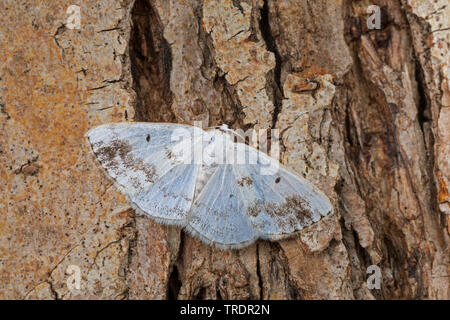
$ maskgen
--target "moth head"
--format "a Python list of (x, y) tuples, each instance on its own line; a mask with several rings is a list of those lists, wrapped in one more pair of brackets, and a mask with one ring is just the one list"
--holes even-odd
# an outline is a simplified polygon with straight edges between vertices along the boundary
[(222, 125), (218, 127), (218, 129), (226, 132), (230, 129), (229, 128), (227, 124), (222, 124)]

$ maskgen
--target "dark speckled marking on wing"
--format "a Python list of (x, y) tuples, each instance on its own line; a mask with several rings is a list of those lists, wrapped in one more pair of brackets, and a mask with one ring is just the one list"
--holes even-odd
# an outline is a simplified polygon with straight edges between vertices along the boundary
[[(119, 123), (115, 124), (106, 124), (90, 130), (87, 135), (93, 152), (102, 166), (115, 182), (121, 191), (128, 196), (128, 200), (138, 213), (147, 215), (159, 222), (170, 224), (184, 225), (193, 200), (198, 166), (189, 164), (184, 164), (177, 152), (182, 151), (190, 152), (189, 148), (182, 148), (187, 142), (179, 139), (185, 137), (189, 138), (194, 129), (188, 126), (169, 124), (141, 123)], [(173, 139), (174, 135), (178, 139)]]
[(152, 183), (157, 179), (156, 171), (153, 165), (144, 163), (141, 159), (136, 158), (131, 154), (132, 149), (131, 145), (125, 141), (116, 139), (118, 140), (113, 140), (108, 144), (106, 145), (101, 142), (98, 142), (93, 145), (93, 151), (104, 167), (108, 170), (109, 168), (117, 170), (118, 166), (117, 157), (119, 158), (126, 169), (136, 171), (140, 171), (144, 173), (145, 177), (145, 181)]
[(297, 195), (287, 197), (283, 203), (269, 202), (256, 201), (246, 209), (248, 215), (256, 218), (262, 212), (266, 212), (273, 220), (278, 221), (280, 229), (286, 229), (287, 226), (281, 225), (285, 223), (291, 224), (289, 226), (295, 229), (296, 222), (291, 219), (285, 219), (281, 220), (276, 218), (281, 217), (291, 217), (296, 219), (303, 228), (312, 224), (313, 222), (312, 218), (313, 212), (306, 201)]

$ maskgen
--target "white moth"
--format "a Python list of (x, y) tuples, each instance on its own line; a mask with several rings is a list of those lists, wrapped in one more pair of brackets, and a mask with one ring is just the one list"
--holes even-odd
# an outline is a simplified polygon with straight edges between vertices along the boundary
[(249, 245), (259, 238), (271, 240), (279, 240), (288, 237), (318, 221), (333, 212), (333, 208), (328, 198), (308, 181), (294, 174), (264, 153), (243, 143), (235, 143), (226, 126), (204, 131), (199, 128), (187, 125), (163, 123), (116, 123), (99, 126), (91, 130), (86, 134), (95, 155), (104, 169), (114, 180), (117, 186), (128, 198), (131, 205), (138, 213), (149, 217), (160, 223), (179, 226), (206, 243), (224, 249), (241, 248)]

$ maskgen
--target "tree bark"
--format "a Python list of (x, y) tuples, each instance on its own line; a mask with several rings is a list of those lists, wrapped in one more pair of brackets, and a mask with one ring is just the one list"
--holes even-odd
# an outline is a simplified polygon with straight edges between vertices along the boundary
[[(384, 0), (362, 1), (340, 0), (131, 0), (81, 1), (81, 29), (69, 29), (66, 23), (69, 1), (22, 4), (8, 0), (0, 3), (7, 24), (0, 25), (0, 162), (0, 211), (0, 298), (69, 299), (393, 299), (449, 299), (450, 172), (449, 167), (450, 135), (449, 32), (450, 10), (446, 0)], [(281, 162), (323, 190), (331, 198), (336, 213), (292, 238), (277, 242), (260, 241), (244, 249), (224, 251), (204, 244), (177, 228), (160, 225), (145, 217), (137, 216), (95, 163), (83, 135), (89, 128), (103, 123), (120, 121), (184, 122), (202, 121), (204, 128), (227, 123), (232, 129), (279, 129), (281, 146)], [(67, 282), (69, 265), (78, 267), (81, 273), (81, 289), (71, 289)], [(380, 7), (380, 29), (368, 29), (368, 5)], [(371, 286), (373, 268), (382, 272), (379, 289)]]

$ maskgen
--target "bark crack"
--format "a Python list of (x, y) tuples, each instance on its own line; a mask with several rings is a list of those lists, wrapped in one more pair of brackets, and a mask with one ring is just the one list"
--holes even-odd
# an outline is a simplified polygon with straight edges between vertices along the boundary
[(258, 242), (256, 245), (256, 272), (258, 279), (259, 295), (259, 299), (264, 299), (263, 293), (264, 295), (263, 288), (263, 281), (261, 273), (260, 258), (260, 251), (259, 253), (260, 247)]
[(279, 113), (281, 112), (283, 96), (282, 86), (281, 81), (281, 77), (282, 59), (280, 54), (277, 49), (276, 41), (272, 33), (270, 22), (270, 10), (268, 2), (270, 0), (264, 0), (263, 6), (260, 10), (261, 17), (259, 23), (261, 35), (266, 44), (267, 50), (273, 53), (275, 57), (275, 67), (273, 73), (273, 81), (267, 81), (267, 86), (272, 86), (271, 90), (265, 90), (268, 92), (272, 92), (272, 98), (274, 106), (273, 116), (272, 121), (272, 128), (275, 128)]
[(175, 117), (171, 109), (173, 98), (172, 92), (170, 88), (170, 81), (172, 66), (172, 50), (170, 45), (164, 36), (164, 26), (159, 16), (157, 11), (152, 4), (144, 0), (137, 0), (134, 5), (131, 11), (131, 19), (134, 23), (130, 34), (129, 49), (131, 76), (133, 80), (133, 89), (136, 94), (135, 109), (135, 120), (140, 121), (165, 122), (174, 122)]

